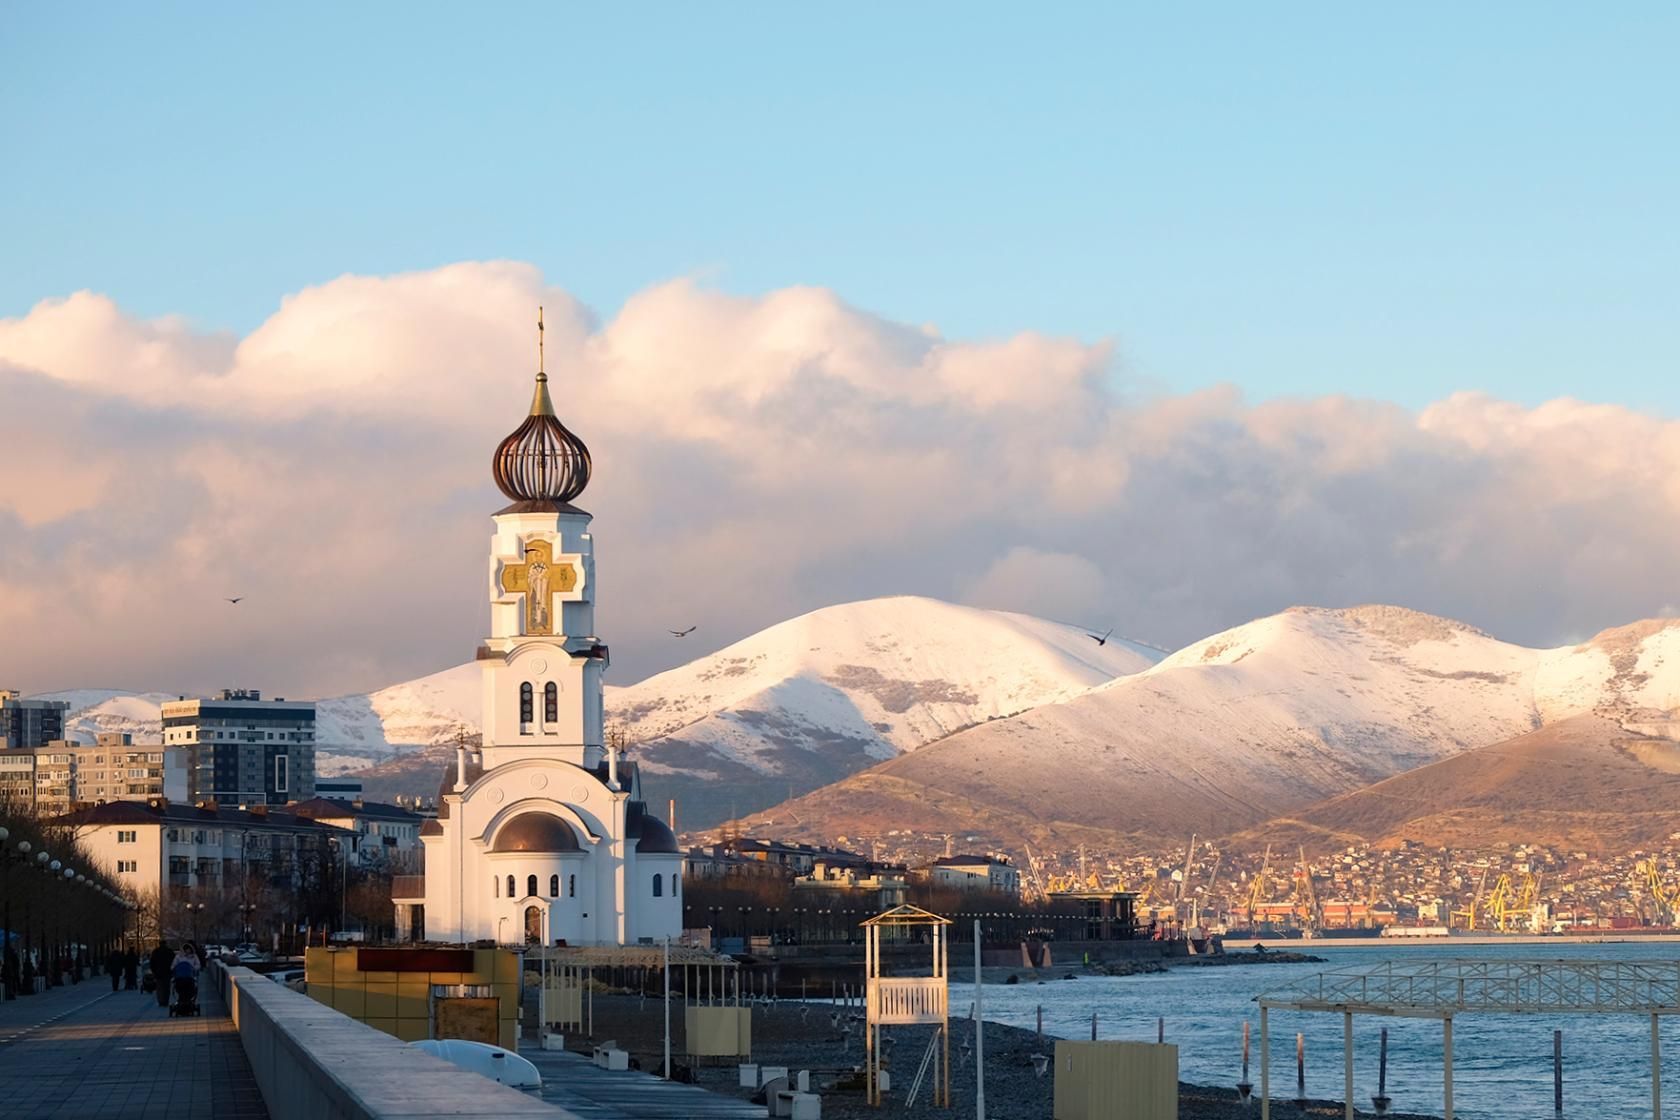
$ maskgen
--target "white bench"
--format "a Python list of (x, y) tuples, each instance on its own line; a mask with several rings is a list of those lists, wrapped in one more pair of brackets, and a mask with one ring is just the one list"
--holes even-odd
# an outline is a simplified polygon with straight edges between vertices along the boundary
[(627, 1051), (618, 1049), (614, 1043), (608, 1042), (594, 1048), (593, 1053), (593, 1062), (597, 1067), (611, 1071), (627, 1071), (629, 1067), (629, 1055)]

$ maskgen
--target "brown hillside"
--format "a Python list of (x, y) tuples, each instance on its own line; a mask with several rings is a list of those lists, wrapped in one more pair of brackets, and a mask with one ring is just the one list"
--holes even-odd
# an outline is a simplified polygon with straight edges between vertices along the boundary
[(1616, 720), (1602, 714), (1587, 714), (1417, 769), (1324, 802), (1231, 838), (1237, 844), (1269, 841), (1328, 848), (1357, 839), (1386, 844), (1409, 840), (1451, 846), (1541, 842), (1595, 852), (1625, 851), (1657, 842), (1680, 829), (1680, 744), (1629, 734)]

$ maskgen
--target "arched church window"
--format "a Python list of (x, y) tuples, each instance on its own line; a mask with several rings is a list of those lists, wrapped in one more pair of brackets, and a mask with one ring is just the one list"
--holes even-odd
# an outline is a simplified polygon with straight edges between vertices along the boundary
[(677, 897), (679, 889), (679, 877), (677, 873), (672, 873), (671, 878), (671, 893), (672, 897)]
[(558, 690), (555, 682), (549, 682), (545, 685), (544, 694), (544, 718), (547, 723), (552, 724), (558, 722)]
[(663, 876), (657, 873), (653, 876), (652, 883), (652, 891), (653, 897), (662, 897), (663, 889)]
[(492, 877), (493, 889), (493, 896), (499, 898), (500, 896), (500, 879), (494, 876)]
[(568, 897), (575, 897), (576, 875), (571, 873), (568, 877)]
[(533, 720), (534, 695), (532, 683), (526, 682), (520, 685), (520, 723), (529, 725)]
[(554, 898), (559, 897), (560, 881), (559, 875), (555, 874), (550, 876), (549, 891), (549, 897)]
[(515, 897), (516, 888), (515, 885), (515, 879), (513, 875), (509, 874), (506, 879), (507, 896), (511, 899)]
[(538, 880), (537, 875), (533, 874), (528, 876), (527, 881), (527, 896), (537, 896), (539, 892), (538, 887)]

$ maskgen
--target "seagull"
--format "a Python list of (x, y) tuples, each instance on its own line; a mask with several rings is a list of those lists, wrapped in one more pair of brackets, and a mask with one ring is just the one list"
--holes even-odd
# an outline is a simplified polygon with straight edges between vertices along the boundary
[(680, 638), (685, 637), (696, 629), (698, 625), (693, 625), (683, 630), (670, 630), (669, 632), (675, 637)]
[(1113, 628), (1111, 626), (1103, 635), (1099, 636), (1088, 633), (1088, 637), (1095, 641), (1099, 646), (1104, 646), (1108, 638), (1113, 632)]
[(242, 601), (243, 597), (233, 597), (224, 599), (231, 604), (237, 604)]

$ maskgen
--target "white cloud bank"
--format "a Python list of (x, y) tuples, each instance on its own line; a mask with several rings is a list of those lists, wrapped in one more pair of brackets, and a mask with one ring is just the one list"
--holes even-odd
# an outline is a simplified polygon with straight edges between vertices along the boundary
[(1027, 334), (995, 342), (951, 340), (851, 308), (826, 290), (792, 289), (741, 299), (677, 281), (642, 292), (605, 324), (525, 264), (490, 261), (389, 277), (346, 276), (292, 296), (247, 338), (197, 332), (180, 320), (139, 321), (97, 294), (44, 302), (0, 331), (0, 685), (205, 689), (227, 683), (307, 696), (378, 686), (468, 658), (485, 624), (482, 556), (496, 507), (488, 456), (528, 405), (535, 305), (545, 303), (558, 411), (594, 450), (597, 476), (581, 504), (594, 511), (602, 579), (601, 626), (613, 643), (621, 683), (701, 651), (666, 639), (665, 628), (698, 624), (708, 647), (824, 603), (904, 591), (1051, 614), (1170, 646), (1295, 603), (1392, 602), (1459, 617), (1515, 641), (1560, 642), (1662, 610), (1676, 599), (1672, 559), (1680, 539), (1680, 424), (1612, 407), (1557, 400), (1534, 410), (1466, 393), (1417, 412), (1345, 397), (1248, 405), (1232, 388), (1143, 400), (1116, 391), (1110, 347)]

